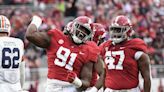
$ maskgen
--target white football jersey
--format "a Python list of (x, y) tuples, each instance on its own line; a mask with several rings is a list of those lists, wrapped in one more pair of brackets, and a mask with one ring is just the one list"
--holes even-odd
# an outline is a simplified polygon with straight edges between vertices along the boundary
[(19, 65), (22, 60), (22, 59), (24, 52), (24, 45), (22, 41), (23, 40), (17, 39), (19, 38), (5, 37), (0, 37), (0, 83), (3, 82), (15, 83), (20, 82), (20, 74)]

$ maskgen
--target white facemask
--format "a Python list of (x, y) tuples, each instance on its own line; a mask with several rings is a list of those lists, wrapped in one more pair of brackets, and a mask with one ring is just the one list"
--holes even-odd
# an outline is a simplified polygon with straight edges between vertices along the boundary
[(82, 43), (82, 39), (81, 41), (77, 36), (73, 35), (72, 38), (74, 42), (78, 44)]
[(122, 42), (124, 39), (120, 38), (112, 38), (112, 41), (117, 44), (118, 43)]

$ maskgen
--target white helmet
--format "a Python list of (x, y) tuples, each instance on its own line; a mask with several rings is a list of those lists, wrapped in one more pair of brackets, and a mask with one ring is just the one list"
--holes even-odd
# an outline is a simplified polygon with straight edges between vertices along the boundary
[(0, 15), (0, 33), (8, 33), (9, 36), (11, 30), (11, 26), (10, 22), (8, 18), (2, 15)]

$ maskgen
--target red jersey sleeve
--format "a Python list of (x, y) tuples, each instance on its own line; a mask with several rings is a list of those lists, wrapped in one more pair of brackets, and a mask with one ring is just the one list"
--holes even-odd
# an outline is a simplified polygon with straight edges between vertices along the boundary
[(52, 29), (50, 30), (46, 33), (50, 36), (52, 36), (56, 37), (61, 34), (62, 34), (62, 31), (61, 31), (57, 29)]
[(136, 39), (131, 40), (128, 45), (128, 47), (129, 47), (137, 51), (142, 51), (146, 53), (147, 53), (148, 48), (147, 47), (147, 46), (144, 41), (138, 38), (134, 38)]
[(98, 46), (97, 47), (96, 43), (92, 42), (86, 43), (90, 46), (88, 46), (88, 61), (97, 62), (98, 56), (100, 54), (100, 50)]
[(55, 29), (52, 29), (48, 31), (47, 34), (50, 36), (54, 34)]

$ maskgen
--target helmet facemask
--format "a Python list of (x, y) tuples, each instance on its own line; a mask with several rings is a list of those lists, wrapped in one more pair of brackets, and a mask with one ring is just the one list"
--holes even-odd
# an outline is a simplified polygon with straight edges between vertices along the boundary
[(79, 44), (84, 43), (91, 38), (92, 34), (92, 32), (90, 28), (88, 27), (86, 26), (88, 25), (81, 24), (77, 22), (75, 22), (74, 26), (73, 24), (73, 29), (72, 38), (75, 43)]
[(127, 39), (128, 37), (127, 33), (130, 29), (130, 27), (124, 26), (111, 26), (110, 29), (110, 33), (111, 39), (115, 44), (116, 42), (116, 44), (121, 42)]

